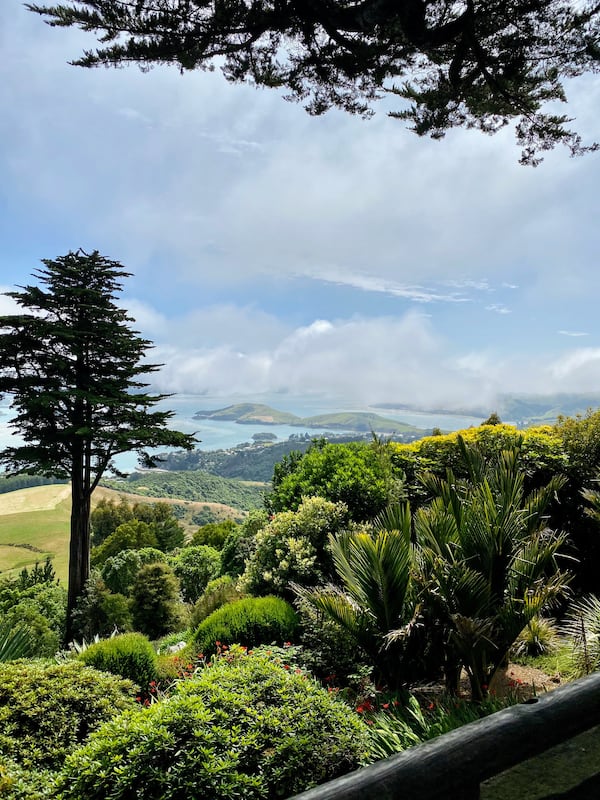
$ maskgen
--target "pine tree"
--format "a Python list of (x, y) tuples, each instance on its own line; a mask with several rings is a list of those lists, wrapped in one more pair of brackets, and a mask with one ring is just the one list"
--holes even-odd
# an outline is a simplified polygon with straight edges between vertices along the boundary
[(565, 101), (567, 80), (600, 70), (600, 5), (594, 0), (469, 0), (460, 3), (443, 0), (336, 0), (256, 0), (241, 2), (207, 0), (65, 0), (55, 5), (26, 3), (27, 8), (45, 16), (50, 26), (76, 26), (96, 33), (100, 46), (72, 62), (80, 66), (139, 64), (143, 70), (157, 64), (175, 64), (180, 70), (213, 69), (216, 60), (227, 80), (286, 89), (286, 98), (302, 101), (311, 114), (320, 114), (332, 107), (369, 116), (374, 101), (387, 93), (400, 97), (400, 110), (390, 114), (409, 121), (416, 134), (441, 138), (453, 127), (477, 128), (492, 134), (513, 120), (518, 143), (522, 146), (521, 163), (537, 165), (539, 153), (563, 142), (575, 156), (597, 146), (583, 147), (579, 134), (568, 129), (569, 117), (546, 107), (550, 101)]
[(16, 414), (13, 424), (23, 443), (0, 450), (0, 461), (11, 474), (39, 474), (70, 479), (72, 498), (70, 533), (67, 641), (71, 638), (71, 613), (90, 573), (90, 507), (92, 494), (107, 468), (117, 472), (114, 457), (135, 450), (145, 466), (152, 466), (157, 462), (147, 449), (164, 446), (192, 449), (194, 437), (166, 428), (173, 412), (151, 409), (168, 395), (149, 394), (139, 376), (157, 371), (160, 365), (146, 363), (144, 357), (151, 344), (128, 326), (133, 321), (115, 300), (122, 287), (119, 280), (130, 276), (119, 263), (103, 257), (96, 251), (88, 254), (80, 250), (52, 260), (41, 260), (46, 267), (33, 272), (40, 286), (28, 285), (8, 294), (25, 312), (0, 317), (0, 396), (9, 393)]

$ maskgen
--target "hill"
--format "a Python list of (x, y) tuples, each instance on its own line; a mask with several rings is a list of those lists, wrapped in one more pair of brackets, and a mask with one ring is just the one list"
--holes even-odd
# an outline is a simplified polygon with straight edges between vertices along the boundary
[(293, 425), (297, 424), (301, 418), (291, 413), (280, 411), (263, 404), (244, 403), (227, 406), (223, 409), (199, 411), (194, 415), (193, 419), (209, 419), (229, 421), (234, 421), (241, 424), (257, 424), (276, 425), (280, 424)]
[(135, 471), (124, 479), (104, 479), (100, 484), (121, 493), (127, 492), (137, 495), (162, 499), (171, 498), (200, 502), (217, 502), (231, 507), (239, 512), (244, 512), (262, 505), (266, 485), (261, 482), (250, 482), (224, 478), (199, 470), (176, 472), (159, 469), (155, 470)]
[[(202, 470), (218, 476), (246, 481), (270, 482), (273, 476), (274, 466), (293, 451), (306, 452), (313, 442), (314, 437), (307, 433), (298, 433), (290, 436), (287, 440), (271, 442), (258, 441), (242, 443), (231, 448), (208, 451), (197, 449), (190, 451), (176, 451), (161, 454), (161, 468), (174, 471)], [(326, 433), (316, 438), (323, 438), (332, 443), (347, 443), (353, 441), (372, 442), (372, 436), (370, 432)], [(421, 437), (424, 431), (392, 434), (388, 438), (392, 441), (407, 443)]]
[(478, 417), (485, 419), (493, 412), (497, 412), (503, 421), (523, 428), (537, 425), (554, 424), (560, 416), (569, 416), (584, 415), (588, 409), (600, 409), (600, 393), (560, 393), (543, 395), (525, 394), (506, 394), (498, 397), (492, 407), (468, 406), (450, 409), (439, 407), (424, 407), (405, 403), (383, 402), (375, 404), (375, 408), (399, 411), (422, 412), (441, 415), (460, 415)]
[[(18, 573), (25, 567), (30, 568), (37, 562), (43, 562), (47, 556), (51, 556), (58, 579), (66, 583), (68, 576), (68, 550), (71, 503), (69, 485), (57, 484), (17, 490), (0, 495), (0, 574)], [(131, 503), (142, 500), (149, 502), (166, 502), (173, 505), (175, 514), (190, 533), (207, 522), (228, 518), (239, 520), (243, 518), (244, 512), (223, 503), (210, 500), (187, 500), (176, 497), (159, 497), (129, 493), (99, 486), (92, 498), (93, 507), (102, 498), (119, 500), (123, 496)]]
[(379, 434), (402, 433), (407, 432), (424, 434), (426, 432), (392, 419), (387, 419), (377, 414), (369, 412), (346, 412), (330, 413), (308, 417), (299, 417), (291, 413), (280, 411), (263, 404), (242, 403), (215, 410), (198, 411), (192, 418), (197, 419), (205, 419), (233, 421), (242, 424), (265, 425), (286, 425), (308, 429), (315, 428), (323, 428), (340, 429), (359, 432), (372, 431)]

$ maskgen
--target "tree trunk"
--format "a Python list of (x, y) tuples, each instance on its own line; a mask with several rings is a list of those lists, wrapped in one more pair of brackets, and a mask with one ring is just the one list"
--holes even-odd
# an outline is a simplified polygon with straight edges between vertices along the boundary
[[(69, 574), (65, 644), (73, 640), (73, 632), (72, 613), (77, 601), (81, 595), (90, 572), (90, 513), (91, 499), (89, 489), (85, 484), (83, 473), (78, 464), (74, 463), (71, 488), (72, 504), (70, 527)], [(74, 462), (80, 460), (75, 457)]]

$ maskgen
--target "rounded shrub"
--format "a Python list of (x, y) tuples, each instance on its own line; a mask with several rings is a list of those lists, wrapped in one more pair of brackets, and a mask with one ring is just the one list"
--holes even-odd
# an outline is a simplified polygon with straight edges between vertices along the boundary
[(127, 678), (145, 689), (156, 676), (157, 670), (157, 654), (147, 637), (140, 633), (127, 633), (108, 639), (102, 640), (92, 645), (82, 652), (79, 658), (87, 665), (97, 669)]
[(199, 625), (194, 634), (193, 645), (197, 651), (209, 655), (217, 651), (217, 642), (230, 645), (235, 643), (248, 647), (275, 642), (281, 643), (293, 638), (298, 625), (298, 617), (292, 606), (284, 600), (271, 596), (257, 598), (248, 597), (223, 606), (211, 614)]
[(140, 797), (149, 800), (210, 798), (214, 800), (273, 800), (291, 795), (356, 768), (367, 754), (366, 727), (347, 705), (298, 671), (274, 663), (265, 655), (244, 655), (238, 652), (227, 659), (219, 657), (192, 678), (180, 683), (175, 694), (166, 702), (156, 703), (138, 714), (127, 712), (90, 737), (89, 742), (69, 759), (58, 782), (62, 800), (98, 800)]
[(192, 629), (196, 628), (200, 623), (216, 610), (226, 604), (242, 598), (243, 596), (237, 585), (237, 581), (228, 575), (224, 575), (209, 582), (201, 596), (194, 605), (190, 617), (190, 625)]
[(17, 661), (0, 665), (0, 753), (25, 768), (59, 769), (66, 755), (82, 743), (91, 731), (97, 728), (103, 722), (128, 707), (137, 707), (135, 700), (135, 686), (129, 681), (96, 670), (76, 661), (61, 664)]
[(240, 579), (240, 586), (250, 594), (259, 595), (275, 594), (290, 600), (293, 596), (292, 583), (308, 586), (318, 585), (333, 577), (334, 569), (329, 547), (329, 537), (337, 534), (349, 527), (348, 508), (342, 503), (334, 503), (320, 497), (308, 497), (303, 500), (296, 511), (286, 511), (276, 514), (266, 526), (257, 532), (254, 542), (254, 550), (246, 561), (244, 572)]

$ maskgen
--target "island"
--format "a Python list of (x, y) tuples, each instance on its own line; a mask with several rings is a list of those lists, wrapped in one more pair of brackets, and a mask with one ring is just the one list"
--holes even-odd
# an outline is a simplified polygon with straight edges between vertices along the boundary
[(419, 432), (418, 428), (393, 419), (389, 419), (372, 412), (344, 412), (330, 413), (307, 417), (300, 417), (292, 413), (278, 410), (263, 404), (241, 403), (214, 410), (202, 410), (193, 415), (193, 419), (232, 421), (240, 424), (265, 425), (285, 425), (307, 429), (328, 429), (361, 432), (373, 431), (378, 434), (410, 433)]

